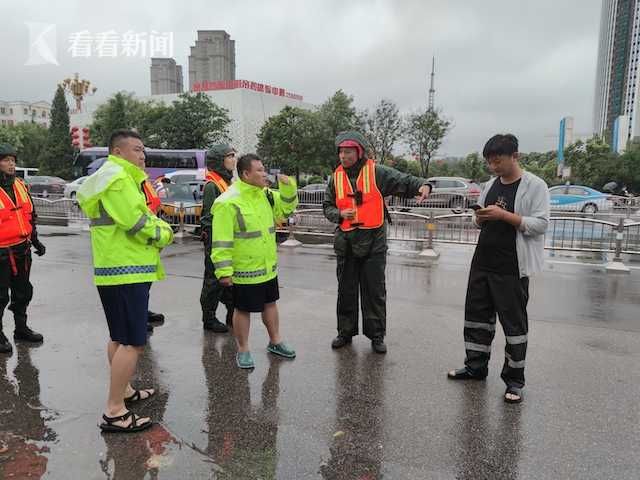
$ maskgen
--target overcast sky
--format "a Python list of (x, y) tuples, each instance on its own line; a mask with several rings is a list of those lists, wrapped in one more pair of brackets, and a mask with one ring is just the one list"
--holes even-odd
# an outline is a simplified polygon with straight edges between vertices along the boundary
[[(304, 96), (305, 101), (319, 104), (339, 88), (354, 96), (358, 108), (371, 108), (382, 98), (392, 99), (405, 114), (426, 105), (431, 56), (436, 56), (436, 105), (455, 125), (439, 154), (460, 155), (482, 149), (485, 139), (499, 131), (511, 131), (520, 138), (521, 151), (554, 149), (560, 117), (574, 116), (576, 134), (591, 133), (598, 35), (601, 0), (460, 0), (456, 1), (434, 0), (287, 0), (185, 1), (155, 0), (98, 2), (93, 0), (10, 2), (1, 0), (0, 57), (0, 100), (51, 100), (57, 83), (77, 71), (99, 88), (92, 102), (101, 100), (123, 89), (141, 96), (150, 95), (149, 57), (75, 58), (68, 51), (70, 34), (85, 30), (93, 34), (111, 30), (118, 32), (174, 32), (174, 58), (183, 66), (188, 84), (188, 54), (198, 29), (225, 29), (236, 42), (236, 77), (276, 85)], [(34, 21), (56, 25), (57, 65), (24, 66), (30, 55), (29, 28), (25, 25)]]

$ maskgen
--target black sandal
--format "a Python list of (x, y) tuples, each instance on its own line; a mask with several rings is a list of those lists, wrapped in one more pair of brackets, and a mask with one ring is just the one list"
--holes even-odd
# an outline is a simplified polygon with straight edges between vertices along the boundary
[[(511, 386), (508, 386), (505, 392), (504, 398), (504, 402), (514, 404), (521, 403), (523, 398), (522, 395), (522, 389), (520, 388), (515, 387)], [(514, 395), (518, 397), (517, 399), (513, 399), (507, 398), (507, 394), (509, 394)]]
[[(142, 390), (134, 390), (134, 392), (131, 396), (123, 398), (126, 403), (132, 403), (137, 402), (142, 400), (146, 400), (154, 396), (156, 392), (155, 389), (140, 389)], [(149, 395), (145, 397), (142, 397), (141, 392), (145, 392)], [(150, 393), (148, 393), (152, 390), (154, 391)]]
[[(124, 414), (116, 417), (109, 417), (103, 414), (104, 423), (100, 424), (99, 427), (103, 432), (120, 433), (133, 433), (142, 431), (150, 428), (154, 423), (150, 420), (140, 424), (136, 423), (142, 418), (130, 411)], [(126, 426), (115, 425), (116, 422), (125, 421), (131, 417), (131, 422)]]

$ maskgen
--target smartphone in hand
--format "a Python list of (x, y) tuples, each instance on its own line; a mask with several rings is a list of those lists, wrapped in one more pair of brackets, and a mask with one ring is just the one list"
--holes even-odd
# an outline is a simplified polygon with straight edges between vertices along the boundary
[(479, 210), (483, 208), (481, 205), (477, 204), (473, 204), (468, 207), (475, 211)]

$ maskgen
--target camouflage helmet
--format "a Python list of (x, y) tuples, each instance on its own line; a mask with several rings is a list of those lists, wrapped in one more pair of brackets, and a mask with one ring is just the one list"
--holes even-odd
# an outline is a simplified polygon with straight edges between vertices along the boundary
[(226, 144), (215, 144), (207, 151), (206, 158), (206, 164), (208, 168), (218, 168), (222, 167), (224, 158), (227, 155), (236, 151), (230, 145)]
[(17, 152), (15, 148), (11, 145), (7, 143), (2, 143), (4, 144), (0, 144), (0, 159), (2, 159), (8, 156), (11, 156), (17, 159)]
[(363, 135), (359, 132), (354, 130), (349, 131), (341, 132), (336, 136), (335, 142), (335, 146), (338, 151), (339, 149), (339, 145), (346, 141), (350, 141), (355, 142), (360, 145), (362, 149), (358, 156), (361, 158), (365, 155), (368, 149), (369, 145), (367, 141)]

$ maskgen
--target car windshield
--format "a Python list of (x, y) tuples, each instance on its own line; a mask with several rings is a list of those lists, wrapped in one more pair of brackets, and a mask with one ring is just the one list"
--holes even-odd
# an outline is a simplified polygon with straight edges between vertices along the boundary
[(178, 184), (191, 182), (196, 180), (197, 178), (196, 174), (181, 174), (179, 175), (175, 175), (171, 177), (171, 181)]
[(159, 197), (164, 201), (175, 202), (195, 202), (193, 191), (189, 184), (165, 184), (158, 192)]

